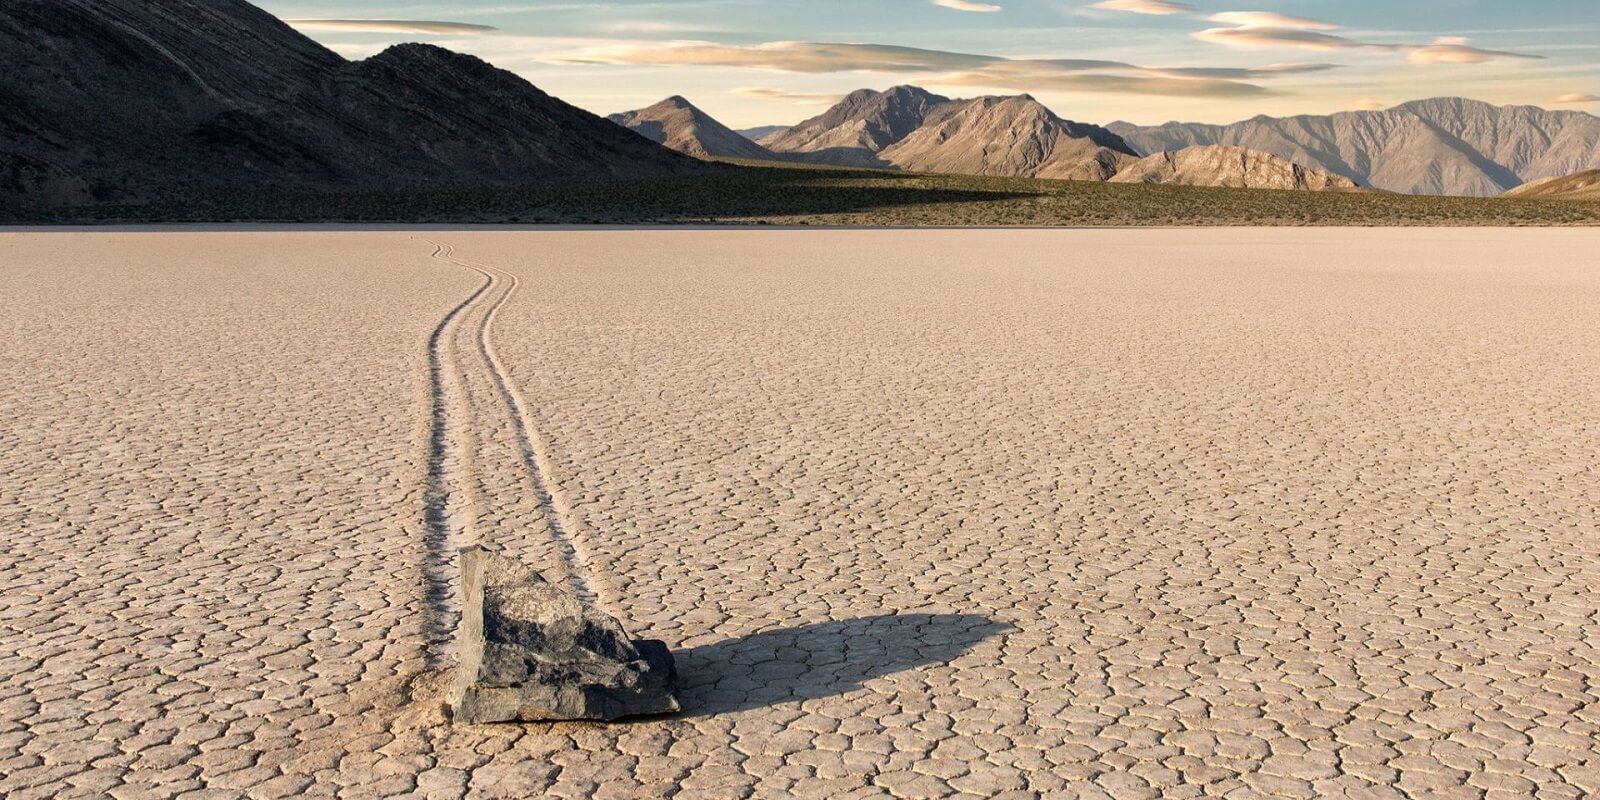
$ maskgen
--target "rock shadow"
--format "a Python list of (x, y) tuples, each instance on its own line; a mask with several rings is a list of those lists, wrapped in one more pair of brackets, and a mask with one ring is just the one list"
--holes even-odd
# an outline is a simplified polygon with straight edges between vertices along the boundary
[(763, 632), (676, 652), (681, 698), (688, 716), (703, 716), (765, 707), (789, 702), (842, 695), (862, 687), (867, 681), (918, 667), (951, 662), (985, 640), (1013, 631), (1012, 626), (975, 614), (887, 614), (848, 620), (823, 622)]

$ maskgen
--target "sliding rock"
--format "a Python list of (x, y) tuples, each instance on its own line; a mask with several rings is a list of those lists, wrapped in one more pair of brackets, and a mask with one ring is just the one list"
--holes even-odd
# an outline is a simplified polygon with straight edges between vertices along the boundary
[(619, 622), (563, 588), (549, 582), (531, 568), (481, 547), (461, 549), (464, 610), (458, 638), (460, 663), (449, 701), (455, 721), (462, 723), (574, 720), (608, 721), (626, 717), (674, 713), (681, 709), (673, 693), (676, 677), (671, 654), (661, 641), (631, 641)]

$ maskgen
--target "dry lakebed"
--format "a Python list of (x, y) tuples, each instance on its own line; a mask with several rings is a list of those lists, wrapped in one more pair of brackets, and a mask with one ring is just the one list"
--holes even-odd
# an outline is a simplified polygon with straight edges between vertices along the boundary
[[(58, 797), (1053, 798), (1578, 798), (1600, 796), (1600, 238), (1596, 229), (630, 230), (163, 229), (0, 231), (0, 797)], [(613, 724), (452, 725), (443, 710), (457, 614), (455, 547), (486, 543), (569, 584), (676, 653), (682, 713)]]

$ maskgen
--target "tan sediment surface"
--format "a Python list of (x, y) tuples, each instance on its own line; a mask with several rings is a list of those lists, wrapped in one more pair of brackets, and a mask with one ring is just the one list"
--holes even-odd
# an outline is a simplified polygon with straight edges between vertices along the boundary
[[(1600, 466), (1600, 234), (1591, 231), (1267, 230), (0, 233), (0, 586), (0, 796), (616, 797), (1580, 797), (1600, 793)], [(449, 728), (437, 707), (452, 607), (445, 547), (482, 539), (579, 579), (634, 628), (678, 648), (686, 715), (631, 724)]]

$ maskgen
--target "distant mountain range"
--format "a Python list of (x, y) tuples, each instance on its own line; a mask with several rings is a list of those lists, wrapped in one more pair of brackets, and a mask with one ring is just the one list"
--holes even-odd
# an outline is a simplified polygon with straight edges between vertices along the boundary
[(1410, 194), (1497, 196), (1531, 181), (1600, 169), (1600, 117), (1576, 111), (1552, 111), (1530, 106), (1498, 106), (1462, 98), (1439, 98), (1406, 103), (1384, 111), (1353, 111), (1324, 116), (1258, 117), (1229, 125), (1179, 123), (1145, 127), (1119, 121), (1103, 127), (1062, 119), (1028, 95), (953, 100), (911, 85), (880, 91), (858, 90), (820, 115), (760, 137), (758, 142), (780, 158), (837, 165), (965, 174), (1111, 180), (1141, 157), (1179, 153), (1189, 148), (1227, 147), (1233, 151), (1201, 150), (1146, 163), (1121, 180), (1267, 188), (1348, 188), (1344, 183)]
[(1271, 155), (1237, 148), (1203, 147), (1140, 159), (1120, 137), (1104, 128), (1064, 120), (1028, 95), (951, 100), (911, 85), (882, 91), (862, 90), (853, 93), (822, 114), (791, 127), (773, 130), (756, 145), (722, 125), (681, 97), (673, 97), (647, 108), (610, 116), (615, 122), (674, 149), (701, 158), (750, 158), (950, 174), (1305, 190), (1354, 189), (1356, 184), (1346, 178), (1308, 169)]
[(1309, 168), (1342, 175), (1365, 185), (1400, 193), (1481, 196), (1496, 196), (1530, 181), (1600, 168), (1600, 117), (1576, 111), (1552, 111), (1530, 106), (1500, 106), (1459, 98), (1440, 98), (1407, 103), (1384, 111), (1350, 111), (1326, 116), (1258, 117), (1229, 125), (1174, 123), (1151, 127), (1118, 122), (1106, 126), (1143, 154), (1171, 151), (1194, 145), (1230, 145), (1270, 153)]
[(0, 12), (0, 203), (21, 207), (140, 199), (171, 191), (273, 187), (313, 190), (433, 187), (523, 183), (558, 178), (664, 174), (705, 169), (692, 161), (541, 92), (526, 81), (472, 57), (425, 45), (398, 45), (362, 62), (347, 61), (243, 0), (5, 0)]
[(883, 168), (925, 172), (997, 176), (1053, 178), (1104, 181), (1139, 157), (1118, 136), (1100, 127), (1063, 120), (1028, 95), (952, 100), (909, 85), (882, 91), (855, 91), (824, 113), (791, 127), (773, 130), (755, 146), (679, 96), (645, 109), (610, 116), (612, 120), (681, 152), (703, 158), (761, 158), (852, 167)]

